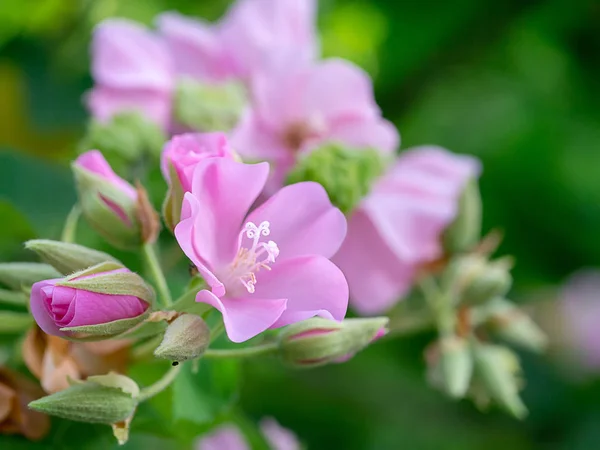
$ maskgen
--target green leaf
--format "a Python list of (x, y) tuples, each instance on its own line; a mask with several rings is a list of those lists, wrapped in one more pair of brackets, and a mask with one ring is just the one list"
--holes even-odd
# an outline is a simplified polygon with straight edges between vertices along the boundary
[(33, 322), (33, 318), (29, 313), (25, 313), (9, 311), (0, 311), (0, 334), (9, 334), (20, 333), (24, 331), (30, 327)]

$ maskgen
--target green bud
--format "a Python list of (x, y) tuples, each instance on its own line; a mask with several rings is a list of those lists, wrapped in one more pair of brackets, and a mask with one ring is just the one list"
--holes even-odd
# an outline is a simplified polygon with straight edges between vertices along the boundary
[(106, 387), (115, 388), (119, 389), (125, 393), (130, 395), (134, 399), (138, 397), (140, 393), (140, 389), (136, 382), (130, 378), (124, 375), (118, 374), (114, 372), (107, 373), (109, 374), (91, 376), (86, 379), (86, 382), (93, 382)]
[(190, 314), (183, 314), (170, 323), (166, 330), (161, 344), (155, 349), (154, 354), (157, 358), (166, 359), (173, 361), (180, 362), (200, 357), (207, 348), (210, 343), (210, 330), (202, 318), (196, 315)]
[(174, 104), (174, 114), (179, 123), (195, 130), (204, 132), (217, 131), (229, 131), (237, 124), (242, 112), (248, 101), (246, 90), (241, 83), (232, 81), (217, 83), (205, 83), (187, 78), (179, 81), (176, 88)]
[(363, 349), (379, 336), (388, 324), (388, 317), (377, 317), (379, 318), (347, 319), (341, 323), (321, 318), (314, 318), (288, 326), (279, 334), (279, 350), (280, 356), (284, 362), (295, 367), (305, 368), (318, 366), (345, 359)]
[(86, 135), (79, 146), (82, 152), (92, 149), (97, 149), (110, 159), (113, 155), (131, 162), (136, 162), (146, 154), (159, 156), (166, 138), (165, 134), (156, 124), (146, 119), (143, 115), (136, 112), (123, 112), (115, 115), (107, 122), (90, 121)]
[(12, 262), (14, 263), (0, 263), (0, 282), (13, 290), (20, 290), (23, 288), (29, 288), (36, 282), (48, 279), (58, 278), (62, 275), (49, 265), (40, 263)]
[(496, 403), (508, 412), (517, 418), (522, 419), (528, 412), (519, 395), (521, 381), (519, 377), (520, 373), (520, 365), (517, 357), (513, 352), (506, 348), (501, 346), (476, 342), (472, 342), (472, 349), (475, 365), (476, 375), (480, 381), (486, 393)]
[(121, 388), (106, 386), (90, 380), (80, 384), (75, 384), (64, 390), (29, 403), (29, 409), (70, 420), (91, 423), (112, 424), (127, 420), (134, 412), (137, 405), (136, 399), (129, 393), (124, 391)]
[(51, 265), (64, 275), (70, 274), (104, 262), (114, 262), (120, 264), (118, 260), (106, 253), (73, 243), (41, 239), (26, 241), (25, 248), (35, 251), (43, 261)]
[(449, 254), (464, 252), (472, 249), (479, 241), (481, 236), (482, 204), (478, 185), (476, 180), (470, 180), (466, 185), (459, 200), (458, 214), (452, 224), (446, 230), (443, 237), (444, 245), (446, 250)]
[(436, 355), (431, 362), (429, 367), (428, 376), (433, 385), (437, 386), (449, 396), (456, 399), (463, 398), (466, 394), (469, 388), (473, 372), (473, 360), (468, 342), (464, 339), (457, 336), (450, 336), (442, 339), (437, 345), (435, 351)]
[(311, 152), (300, 160), (288, 176), (286, 183), (291, 184), (306, 181), (314, 181), (320, 183), (326, 190), (332, 203), (346, 214), (350, 213), (370, 190), (373, 182), (384, 172), (386, 163), (377, 150), (373, 149), (350, 149), (335, 143), (329, 143)]
[[(141, 229), (136, 213), (136, 199), (130, 197), (117, 186), (108, 180), (97, 175), (73, 163), (72, 168), (74, 174), (80, 202), (83, 214), (88, 223), (113, 246), (124, 249), (137, 248), (141, 243)], [(124, 214), (124, 219), (111, 208), (109, 204), (115, 205)]]
[(548, 339), (546, 335), (538, 325), (522, 310), (508, 300), (501, 298), (496, 298), (490, 304), (485, 306), (487, 320), (485, 324), (492, 333), (504, 340), (510, 343), (535, 352), (543, 352), (546, 348), (548, 344)]

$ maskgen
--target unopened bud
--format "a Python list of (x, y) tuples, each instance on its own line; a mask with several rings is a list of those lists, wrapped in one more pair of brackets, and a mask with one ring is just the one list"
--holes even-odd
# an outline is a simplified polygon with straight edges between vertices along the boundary
[(183, 79), (177, 84), (174, 103), (174, 114), (179, 123), (196, 131), (208, 132), (213, 131), (230, 131), (238, 122), (242, 112), (248, 101), (245, 89), (241, 83), (230, 81), (215, 83), (198, 82), (200, 81), (189, 79)]
[(332, 203), (345, 213), (350, 213), (370, 190), (372, 184), (384, 171), (386, 162), (378, 151), (374, 149), (355, 149), (343, 147), (334, 143), (330, 143), (312, 151), (298, 162), (287, 178), (287, 184), (291, 184), (306, 181), (312, 181), (320, 183), (326, 190)]
[(310, 319), (287, 327), (279, 334), (279, 343), (280, 355), (284, 362), (296, 367), (314, 367), (345, 359), (349, 355), (357, 353), (368, 345), (381, 334), (381, 330), (386, 328), (388, 321), (386, 317), (364, 319), (346, 319), (342, 323), (320, 318)]
[(104, 262), (111, 262), (120, 263), (117, 259), (106, 253), (77, 244), (43, 239), (29, 240), (25, 244), (25, 248), (35, 251), (43, 261), (51, 265), (57, 270), (64, 275), (70, 274)]
[(41, 263), (12, 262), (10, 263), (0, 263), (0, 283), (8, 287), (13, 290), (20, 290), (23, 288), (29, 288), (35, 283), (42, 280), (56, 278), (62, 276), (53, 267), (47, 264)]
[(164, 337), (160, 345), (155, 349), (154, 354), (157, 358), (166, 359), (176, 362), (180, 362), (200, 357), (204, 353), (210, 342), (210, 330), (202, 318), (193, 314), (183, 314), (170, 323), (165, 332)]
[(428, 375), (429, 380), (433, 385), (438, 387), (449, 396), (453, 398), (463, 398), (466, 394), (469, 388), (473, 372), (473, 360), (468, 342), (463, 338), (456, 336), (449, 336), (440, 340), (430, 353)]
[(468, 251), (474, 247), (480, 239), (481, 235), (482, 208), (479, 188), (476, 180), (470, 180), (465, 186), (460, 198), (458, 212), (456, 217), (452, 224), (446, 229), (443, 239), (446, 251), (451, 254)]
[(472, 343), (472, 350), (475, 364), (476, 374), (486, 392), (493, 401), (511, 414), (517, 418), (522, 418), (527, 414), (527, 410), (520, 397), (519, 392), (521, 381), (519, 377), (520, 373), (520, 368), (518, 357), (511, 351), (504, 347), (496, 345), (479, 343)]
[(118, 387), (107, 386), (93, 381), (87, 381), (80, 384), (75, 384), (64, 390), (29, 403), (30, 409), (70, 420), (90, 423), (113, 424), (126, 420), (133, 415), (138, 401), (131, 394)]

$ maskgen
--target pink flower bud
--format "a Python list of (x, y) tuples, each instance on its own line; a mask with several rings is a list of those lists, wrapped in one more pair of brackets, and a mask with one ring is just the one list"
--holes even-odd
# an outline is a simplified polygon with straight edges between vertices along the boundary
[[(143, 316), (150, 306), (147, 296), (141, 293), (145, 299), (129, 294), (146, 291), (151, 295), (151, 291), (144, 287), (143, 280), (137, 275), (125, 268), (119, 269), (89, 274), (89, 270), (63, 279), (53, 279), (41, 281), (34, 284), (31, 291), (31, 311), (36, 322), (45, 333), (58, 336), (66, 336), (70, 333), (63, 328), (82, 327), (104, 324), (123, 319), (131, 319)], [(114, 284), (114, 294), (109, 292)]]

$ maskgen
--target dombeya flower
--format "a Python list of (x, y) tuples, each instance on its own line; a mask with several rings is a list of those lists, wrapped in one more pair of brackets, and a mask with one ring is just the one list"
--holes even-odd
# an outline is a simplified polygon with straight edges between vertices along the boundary
[(32, 286), (30, 304), (32, 314), (36, 322), (45, 333), (57, 336), (67, 336), (72, 331), (94, 332), (94, 325), (98, 334), (117, 334), (130, 328), (144, 317), (153, 299), (153, 293), (138, 275), (117, 264), (105, 263), (74, 274), (68, 277), (37, 282)]
[(294, 164), (298, 156), (332, 142), (344, 146), (358, 149), (373, 148), (387, 155), (393, 153), (399, 142), (399, 135), (392, 124), (383, 119), (374, 98), (371, 79), (361, 69), (347, 61), (332, 59), (313, 65), (283, 64), (263, 72), (255, 78), (252, 89), (254, 97), (253, 105), (233, 132), (232, 144), (243, 157), (256, 160), (268, 160), (275, 168), (272, 181), (272, 189), (279, 187)]
[(136, 204), (138, 200), (138, 195), (134, 187), (116, 174), (98, 150), (90, 150), (77, 158), (72, 166), (78, 190), (79, 197), (84, 216), (93, 228), (115, 246), (125, 248), (137, 245), (140, 241), (140, 229), (136, 215)]
[[(231, 424), (225, 424), (220, 426), (205, 436), (198, 439), (194, 447), (197, 450), (249, 450), (250, 447), (241, 431), (235, 426)], [(272, 450), (298, 450), (301, 448), (299, 440), (293, 432), (283, 427), (274, 418), (263, 418), (260, 423), (260, 430)]]
[(443, 256), (441, 237), (443, 232), (456, 216), (458, 207), (458, 200), (464, 187), (469, 180), (478, 176), (480, 169), (479, 162), (472, 157), (455, 155), (439, 147), (420, 147), (402, 153), (395, 164), (380, 178), (350, 217), (347, 237), (334, 260), (343, 271), (349, 282), (352, 306), (361, 314), (377, 314), (385, 311), (407, 293), (412, 286), (420, 266)]
[(88, 95), (87, 104), (93, 116), (100, 121), (106, 121), (119, 112), (137, 112), (165, 130), (170, 122), (172, 92), (174, 87), (174, 77), (173, 64), (166, 45), (159, 38), (139, 24), (125, 19), (108, 19), (99, 24), (94, 31), (92, 46), (92, 75), (96, 84)]
[(185, 193), (180, 222), (175, 229), (175, 235), (180, 246), (194, 264), (211, 289), (199, 291), (195, 301), (210, 304), (221, 312), (228, 337), (235, 342), (242, 342), (270, 328), (280, 327), (315, 316), (336, 320), (342, 320), (347, 309), (348, 289), (344, 275), (329, 259), (338, 249), (346, 233), (346, 222), (342, 213), (332, 206), (323, 188), (316, 183), (306, 182), (285, 187), (269, 200), (248, 214), (249, 210), (263, 189), (269, 173), (268, 163), (252, 165), (239, 163), (225, 158), (211, 158), (200, 162), (194, 172), (191, 192)]

